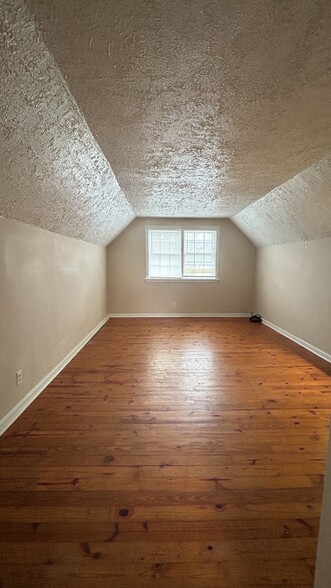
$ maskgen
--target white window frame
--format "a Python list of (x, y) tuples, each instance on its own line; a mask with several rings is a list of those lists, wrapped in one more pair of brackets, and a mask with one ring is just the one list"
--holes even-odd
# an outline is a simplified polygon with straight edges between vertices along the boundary
[[(146, 264), (146, 281), (155, 282), (212, 282), (219, 281), (219, 252), (220, 246), (219, 227), (211, 226), (203, 226), (195, 227), (189, 226), (185, 227), (181, 226), (152, 226), (145, 226), (145, 248), (146, 256), (145, 260)], [(181, 277), (149, 277), (149, 230), (162, 231), (181, 231)], [(183, 276), (184, 254), (184, 232), (190, 232), (190, 231), (194, 232), (203, 231), (212, 231), (216, 232), (216, 236), (215, 277), (191, 277), (193, 276), (185, 277)]]

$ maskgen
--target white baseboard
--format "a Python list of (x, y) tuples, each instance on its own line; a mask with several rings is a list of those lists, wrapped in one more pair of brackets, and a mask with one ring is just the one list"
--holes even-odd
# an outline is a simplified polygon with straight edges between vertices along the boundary
[(109, 315), (107, 315), (95, 328), (91, 330), (77, 346), (63, 358), (59, 364), (54, 368), (17, 404), (0, 420), (0, 436), (2, 435), (35, 399), (65, 367), (73, 358), (86, 344), (109, 319)]
[(286, 337), (311, 352), (323, 359), (331, 363), (331, 355), (318, 348), (298, 337), (290, 333), (267, 320), (263, 318), (262, 323), (270, 328)]
[(111, 313), (109, 318), (168, 318), (191, 317), (196, 318), (203, 317), (236, 318), (242, 318), (249, 317), (251, 313), (118, 313)]

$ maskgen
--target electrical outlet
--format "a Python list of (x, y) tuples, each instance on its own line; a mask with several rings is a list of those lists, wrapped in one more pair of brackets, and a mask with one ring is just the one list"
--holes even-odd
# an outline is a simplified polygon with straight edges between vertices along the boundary
[(23, 377), (22, 370), (20, 370), (16, 372), (16, 385), (18, 386), (22, 383)]
[(304, 247), (307, 248), (308, 248), (309, 244), (309, 242), (307, 241), (304, 242)]
[(176, 301), (173, 301), (172, 304), (172, 308), (176, 308)]

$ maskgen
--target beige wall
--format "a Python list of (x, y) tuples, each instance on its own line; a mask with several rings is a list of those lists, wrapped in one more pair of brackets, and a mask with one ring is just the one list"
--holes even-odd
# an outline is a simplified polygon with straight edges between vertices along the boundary
[(308, 247), (302, 242), (266, 247), (257, 250), (256, 278), (256, 300), (255, 309), (266, 319), (285, 330), (327, 353), (331, 354), (331, 238), (327, 238), (308, 242)]
[[(127, 229), (107, 247), (108, 287), (108, 312), (115, 313), (243, 313), (252, 311), (254, 285), (255, 257), (255, 248), (250, 242), (228, 219), (177, 219), (137, 218)], [(220, 238), (219, 265), (220, 280), (213, 282), (151, 282), (145, 280), (146, 271), (145, 230), (146, 225), (150, 226), (175, 227), (181, 226), (186, 227), (218, 226)], [(172, 308), (172, 301), (176, 301), (176, 308)]]
[[(65, 357), (106, 315), (106, 301), (105, 248), (56, 234), (22, 223), (0, 218), (0, 419), (6, 414)], [(23, 369), (23, 382), (18, 388), (16, 384), (16, 371)]]

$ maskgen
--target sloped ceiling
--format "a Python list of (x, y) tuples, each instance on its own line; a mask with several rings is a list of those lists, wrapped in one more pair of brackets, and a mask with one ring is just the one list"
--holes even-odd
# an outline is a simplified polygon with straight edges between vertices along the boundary
[(272, 191), (264, 197), (246, 208), (232, 218), (233, 222), (248, 236), (255, 245), (259, 246), (277, 244), (302, 240), (309, 240), (331, 236), (331, 158), (328, 158), (309, 168)]
[(37, 34), (26, 8), (16, 0), (3, 0), (0, 5), (1, 18), (0, 39), (1, 118), (0, 123), (0, 214), (66, 235), (105, 245), (134, 218), (134, 214), (121, 189), (109, 164), (90, 131), (53, 58)]
[[(275, 241), (273, 220), (268, 230), (254, 221), (264, 202), (265, 216), (278, 220), (280, 210), (292, 218), (276, 230), (283, 242), (304, 234), (314, 238), (331, 233), (331, 229), (314, 214), (317, 196), (327, 203), (327, 181), (321, 181), (321, 190), (305, 191), (309, 208), (288, 206), (284, 199), (302, 202), (300, 174), (331, 153), (331, 48), (330, 44), (331, 4), (330, 0), (191, 0), (27, 0), (26, 4), (42, 32), (49, 51), (37, 36), (19, 0), (4, 0), (8, 12), (5, 73), (6, 115), (13, 123), (5, 137), (5, 161), (0, 170), (5, 179), (5, 216), (22, 214), (22, 220), (99, 242), (107, 242), (135, 216), (200, 216), (234, 217), (234, 221), (259, 244)], [(23, 118), (18, 137), (12, 138), (12, 127)], [(294, 232), (292, 224), (298, 222), (293, 210), (303, 215)], [(13, 28), (16, 48), (9, 41), (9, 33)], [(35, 200), (21, 191), (28, 185)], [(16, 104), (13, 98), (18, 90), (22, 95)], [(44, 213), (45, 196), (51, 211)], [(35, 167), (35, 152), (41, 162)], [(11, 158), (17, 145), (19, 155)]]

